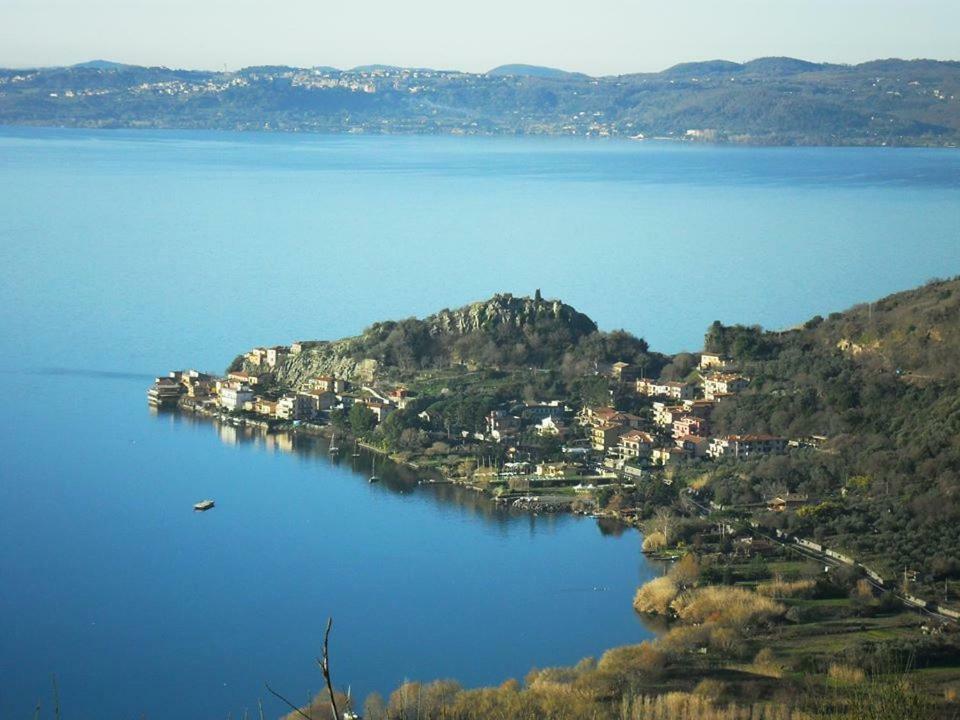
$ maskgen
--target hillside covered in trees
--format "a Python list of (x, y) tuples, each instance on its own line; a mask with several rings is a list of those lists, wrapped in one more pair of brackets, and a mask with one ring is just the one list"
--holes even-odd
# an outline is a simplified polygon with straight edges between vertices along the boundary
[(718, 61), (679, 64), (661, 72), (599, 77), (520, 65), (505, 66), (483, 73), (375, 66), (341, 70), (333, 68), (251, 67), (232, 72), (197, 71), (96, 62), (62, 68), (0, 69), (0, 124), (108, 128), (157, 128), (437, 134), (543, 134), (609, 137), (662, 138), (778, 145), (890, 145), (955, 146), (960, 140), (960, 63), (929, 60), (878, 60), (857, 65), (815, 63), (789, 58), (762, 58), (745, 63)]
[[(533, 298), (503, 294), (453, 310), (445, 309), (428, 317), (375, 323), (358, 336), (332, 342), (307, 342), (304, 352), (290, 359), (279, 371), (278, 380), (283, 384), (295, 386), (318, 374), (329, 373), (349, 377), (388, 377), (398, 380), (409, 380), (422, 371), (454, 367), (491, 369), (504, 371), (531, 368), (554, 371), (570, 379), (595, 371), (597, 364), (623, 360), (657, 370), (665, 361), (664, 356), (650, 352), (646, 342), (623, 331), (601, 332), (590, 318), (558, 300), (543, 300), (538, 291)], [(242, 364), (242, 357), (235, 361), (236, 368)]]
[(938, 281), (824, 318), (817, 316), (798, 329), (783, 333), (766, 332), (754, 327), (712, 325), (705, 338), (706, 349), (727, 354), (751, 378), (750, 389), (718, 407), (714, 417), (717, 433), (770, 433), (793, 438), (820, 436), (826, 439), (818, 449), (758, 461), (752, 468), (716, 468), (707, 487), (717, 502), (739, 504), (760, 502), (771, 493), (791, 491), (817, 498), (835, 498), (804, 513), (769, 520), (793, 525), (792, 529), (847, 549), (860, 557), (879, 559), (892, 575), (914, 568), (927, 583), (960, 578), (960, 279)]

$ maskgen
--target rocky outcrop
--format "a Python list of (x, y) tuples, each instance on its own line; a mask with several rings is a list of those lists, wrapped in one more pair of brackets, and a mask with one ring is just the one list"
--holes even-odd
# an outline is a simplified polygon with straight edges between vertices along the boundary
[[(471, 353), (486, 353), (483, 359), (489, 365), (490, 348), (536, 348), (537, 360), (555, 360), (583, 338), (597, 332), (597, 326), (590, 318), (558, 300), (544, 300), (538, 292), (534, 297), (516, 297), (510, 294), (503, 294), (453, 310), (445, 309), (426, 318), (375, 323), (359, 336), (335, 341), (306, 343), (302, 352), (289, 355), (275, 370), (276, 380), (286, 387), (303, 388), (317, 375), (332, 375), (356, 381), (372, 382), (378, 374), (401, 368), (441, 367), (456, 362), (470, 361)], [(520, 362), (511, 356), (504, 363)]]
[(557, 321), (569, 328), (579, 337), (597, 331), (597, 326), (590, 318), (558, 300), (544, 300), (538, 297), (515, 297), (510, 294), (498, 294), (489, 300), (475, 303), (455, 310), (444, 310), (425, 319), (431, 335), (460, 334), (488, 331), (497, 327), (508, 327), (519, 328), (547, 320)]
[(299, 389), (307, 387), (311, 379), (319, 376), (326, 375), (353, 380), (359, 382), (372, 382), (376, 375), (379, 363), (372, 358), (356, 359), (349, 354), (349, 343), (342, 342), (322, 343), (297, 355), (289, 356), (283, 364), (277, 368), (276, 377), (281, 385)]

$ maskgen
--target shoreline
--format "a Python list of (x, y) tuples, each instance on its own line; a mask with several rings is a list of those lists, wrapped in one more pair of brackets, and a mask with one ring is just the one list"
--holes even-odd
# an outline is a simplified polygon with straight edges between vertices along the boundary
[[(206, 410), (190, 402), (190, 398), (184, 397), (179, 400), (177, 406), (157, 408), (158, 412), (181, 413), (236, 427), (250, 427), (267, 434), (287, 433), (293, 436), (321, 438), (329, 443), (336, 433), (348, 442), (354, 442), (369, 453), (374, 453), (398, 467), (413, 471), (417, 474), (417, 485), (452, 485), (473, 492), (498, 507), (531, 515), (550, 514), (566, 514), (611, 522), (640, 531), (640, 522), (634, 517), (599, 509), (588, 510), (575, 508), (577, 502), (586, 498), (574, 497), (568, 498), (557, 493), (530, 491), (496, 495), (468, 478), (447, 476), (432, 468), (425, 468), (414, 460), (400, 458), (394, 453), (360, 438), (348, 431), (334, 429), (331, 424), (321, 424), (297, 421), (264, 420)], [(673, 553), (661, 554), (641, 551), (649, 560), (664, 561), (676, 559)], [(596, 507), (596, 502), (591, 497), (590, 501)]]
[(157, 126), (115, 126), (72, 124), (13, 123), (0, 125), (0, 134), (8, 130), (93, 131), (97, 132), (138, 134), (145, 132), (184, 133), (208, 133), (226, 136), (257, 136), (270, 137), (285, 136), (310, 139), (339, 137), (398, 138), (470, 139), (553, 140), (633, 144), (710, 148), (773, 149), (843, 149), (920, 150), (959, 150), (960, 143), (922, 143), (852, 142), (827, 144), (820, 142), (769, 142), (732, 139), (720, 140), (689, 139), (684, 137), (655, 136), (639, 138), (627, 135), (585, 135), (561, 133), (545, 133), (481, 132), (467, 133), (445, 132), (386, 132), (339, 130), (291, 130), (257, 127), (240, 128)]

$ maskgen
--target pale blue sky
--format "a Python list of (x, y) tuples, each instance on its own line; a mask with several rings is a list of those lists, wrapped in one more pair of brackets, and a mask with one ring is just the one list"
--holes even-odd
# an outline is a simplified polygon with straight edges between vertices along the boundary
[(525, 62), (601, 74), (659, 70), (680, 61), (722, 58), (740, 61), (767, 55), (788, 55), (807, 59), (851, 63), (886, 57), (960, 59), (960, 0), (657, 0), (601, 0), (570, 2), (539, 0), (489, 0), (469, 3), (456, 0), (369, 0), (362, 2), (311, 0), (0, 0), (0, 65), (11, 67), (73, 63), (94, 58), (177, 67), (234, 69), (252, 64), (329, 65), (340, 67), (377, 63), (483, 71), (502, 63)]

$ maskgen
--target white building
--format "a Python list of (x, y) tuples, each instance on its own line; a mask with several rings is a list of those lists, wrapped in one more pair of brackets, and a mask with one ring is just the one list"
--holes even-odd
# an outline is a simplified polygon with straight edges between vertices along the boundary
[(749, 380), (741, 375), (725, 373), (714, 373), (704, 377), (704, 395), (706, 399), (711, 400), (721, 396), (732, 395), (740, 392), (746, 388), (749, 384)]
[(246, 402), (252, 402), (253, 398), (253, 391), (249, 386), (238, 383), (225, 383), (221, 385), (219, 393), (220, 404), (223, 409), (230, 411), (242, 410)]

